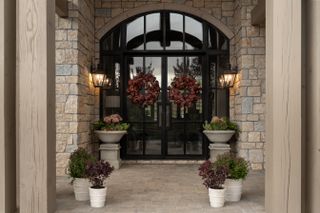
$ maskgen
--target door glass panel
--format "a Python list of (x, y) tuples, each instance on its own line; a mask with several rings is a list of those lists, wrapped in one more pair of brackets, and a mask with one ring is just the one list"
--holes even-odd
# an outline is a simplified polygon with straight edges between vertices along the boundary
[[(202, 76), (201, 61), (201, 57), (196, 57), (192, 56), (190, 57), (186, 57), (186, 69), (188, 74), (194, 78), (197, 82), (202, 88)], [(201, 122), (202, 120), (203, 113), (202, 95), (202, 91), (200, 91), (199, 97), (200, 97), (196, 103), (192, 104), (192, 106), (186, 109), (185, 110), (185, 120), (188, 120), (194, 122), (198, 121)]]
[(167, 76), (167, 84), (169, 87), (175, 76), (177, 76), (183, 74), (185, 70), (184, 67), (184, 58), (182, 57), (168, 57), (167, 60)]
[(218, 38), (219, 34), (218, 33), (214, 28), (210, 27), (209, 26), (208, 33), (208, 48), (213, 49), (219, 49), (217, 48), (218, 46)]
[(174, 123), (171, 127), (167, 132), (167, 140), (168, 154), (171, 155), (183, 155), (184, 153), (184, 147), (185, 137), (184, 124)]
[(161, 153), (161, 131), (158, 126), (158, 123), (146, 123), (145, 126), (145, 142), (146, 146), (145, 153), (147, 155), (160, 155)]
[(170, 13), (169, 16), (169, 21), (166, 21), (167, 25), (168, 25), (166, 30), (166, 49), (169, 50), (175, 50), (179, 49), (182, 50), (183, 48), (183, 15), (175, 13)]
[(186, 16), (185, 17), (185, 49), (188, 50), (201, 49), (203, 44), (203, 27), (202, 23), (198, 21), (193, 18)]
[(163, 49), (163, 44), (162, 46), (163, 38), (163, 32), (161, 31), (160, 24), (161, 24), (160, 19), (160, 13), (154, 13), (152, 14), (146, 15), (146, 49), (149, 50), (159, 50)]
[[(133, 104), (130, 99), (127, 98), (127, 109), (128, 121), (131, 126), (129, 132), (133, 131), (132, 135), (128, 140), (134, 140), (130, 144), (134, 144), (134, 147), (139, 146), (139, 153), (143, 149), (141, 154), (146, 155), (161, 155), (162, 150), (161, 149), (162, 140), (161, 135), (161, 124), (159, 120), (159, 108), (161, 97), (161, 91), (158, 98), (158, 100), (154, 104), (143, 108), (136, 104)], [(151, 73), (155, 76), (157, 81), (161, 83), (161, 68), (162, 64), (161, 57), (132, 57), (128, 58), (129, 78), (131, 79), (138, 74), (142, 72)], [(137, 140), (133, 136), (136, 136), (138, 138), (138, 143)], [(131, 152), (133, 152), (131, 147), (127, 148), (131, 148)]]
[(186, 128), (187, 139), (186, 146), (186, 154), (200, 155), (202, 152), (203, 137), (201, 125), (200, 125), (197, 123), (193, 124), (188, 124)]
[[(129, 98), (125, 98), (127, 99), (127, 107), (126, 111), (127, 111), (128, 122), (141, 122), (143, 119), (143, 112), (141, 108), (137, 105), (132, 103), (130, 99)], [(143, 71), (143, 57), (129, 57), (128, 60), (128, 75), (129, 79), (131, 79), (138, 74)]]
[(119, 49), (120, 48), (121, 40), (121, 36), (120, 27), (118, 27), (108, 36), (107, 37), (102, 43), (102, 50), (106, 51), (110, 51)]
[(220, 34), (219, 41), (219, 48), (222, 50), (227, 50), (229, 45), (228, 44), (228, 40), (225, 36), (221, 35)]
[[(145, 108), (144, 111), (145, 111), (144, 122), (146, 122), (145, 127), (145, 154), (148, 155), (160, 155), (161, 153), (161, 125), (158, 117), (159, 113), (159, 103), (161, 103), (161, 90), (160, 93), (158, 97), (158, 101), (154, 103), (154, 104)], [(145, 72), (148, 73), (152, 73), (156, 78), (156, 79), (159, 83), (160, 89), (161, 87), (161, 70), (162, 62), (161, 57), (146, 57), (145, 60)]]
[(141, 123), (134, 123), (136, 124), (131, 124), (131, 126), (128, 132), (127, 137), (126, 147), (127, 149), (127, 154), (134, 155), (142, 155), (143, 153), (143, 124)]
[(127, 31), (126, 38), (127, 48), (130, 50), (143, 50), (144, 48), (144, 16), (140, 17), (127, 24)]

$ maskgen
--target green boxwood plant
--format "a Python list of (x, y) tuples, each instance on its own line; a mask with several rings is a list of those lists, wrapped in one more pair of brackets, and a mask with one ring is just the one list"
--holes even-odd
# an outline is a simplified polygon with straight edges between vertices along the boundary
[(95, 157), (90, 154), (83, 148), (79, 148), (72, 153), (71, 153), (68, 165), (68, 174), (72, 179), (72, 183), (75, 178), (86, 178), (86, 172), (85, 174), (86, 168), (86, 164), (87, 166), (88, 162), (93, 162), (96, 160)]
[(245, 159), (241, 157), (238, 157), (233, 154), (225, 153), (227, 154), (220, 155), (217, 157), (216, 164), (222, 166), (226, 166), (228, 169), (228, 178), (233, 179), (239, 180), (240, 179), (245, 179), (248, 174), (249, 170), (249, 166), (247, 161), (245, 161)]

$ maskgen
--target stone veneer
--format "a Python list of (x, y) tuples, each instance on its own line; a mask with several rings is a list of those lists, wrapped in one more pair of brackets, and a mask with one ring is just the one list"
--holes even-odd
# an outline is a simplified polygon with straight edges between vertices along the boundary
[(57, 130), (57, 143), (56, 147), (57, 171), (58, 176), (65, 174), (67, 164), (70, 153), (78, 147), (85, 147), (92, 150), (96, 150), (91, 141), (90, 123), (96, 119), (99, 111), (97, 107), (99, 99), (98, 94), (99, 91), (94, 88), (89, 77), (89, 70), (92, 59), (94, 55), (94, 3), (90, 0), (74, 0), (68, 2), (69, 16), (67, 19), (56, 17), (56, 108)]
[(252, 169), (257, 170), (264, 169), (264, 165), (265, 159), (264, 155), (265, 139), (265, 99), (266, 95), (265, 68), (265, 27), (256, 27), (251, 25), (251, 10), (253, 9), (256, 2), (251, 0), (235, 0), (234, 28), (235, 36), (232, 42), (234, 46), (234, 50), (232, 54), (237, 60), (237, 64), (240, 71), (239, 80), (240, 80), (231, 91), (230, 106), (231, 104), (231, 119), (235, 120), (240, 125), (241, 133), (238, 141), (236, 145), (239, 155), (250, 161)]
[(237, 121), (242, 131), (236, 146), (238, 153), (250, 161), (252, 169), (259, 170), (264, 168), (264, 149), (265, 135), (264, 124), (265, 102), (265, 27), (255, 27), (251, 25), (251, 10), (257, 2), (253, 0), (142, 0), (135, 1), (131, 0), (122, 1), (103, 0), (69, 0), (69, 19), (56, 18), (56, 31), (57, 111), (57, 175), (63, 175), (70, 152), (80, 145), (96, 150), (95, 146), (88, 146), (91, 140), (89, 123), (97, 117), (98, 111), (98, 91), (93, 88), (88, 77), (88, 69), (91, 58), (95, 54), (95, 59), (99, 62), (99, 39), (97, 34), (115, 18), (135, 8), (142, 8), (147, 5), (156, 7), (160, 3), (182, 5), (198, 10), (202, 13), (211, 15), (219, 20), (229, 28), (235, 35), (231, 40), (231, 58), (236, 58), (237, 64), (240, 70), (239, 81), (235, 87), (231, 89), (230, 108), (231, 119)]

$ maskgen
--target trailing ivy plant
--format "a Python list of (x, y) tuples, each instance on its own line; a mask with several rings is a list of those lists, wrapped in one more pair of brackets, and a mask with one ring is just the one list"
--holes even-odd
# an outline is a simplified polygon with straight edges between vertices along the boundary
[(86, 166), (89, 162), (93, 162), (95, 161), (95, 157), (90, 154), (83, 148), (79, 148), (73, 152), (70, 156), (70, 157), (68, 165), (68, 173), (71, 178), (72, 178), (72, 183), (75, 178), (86, 178), (86, 174), (85, 172)]
[(245, 179), (248, 174), (249, 170), (249, 166), (247, 161), (245, 161), (245, 159), (241, 157), (238, 157), (233, 154), (225, 153), (227, 154), (220, 155), (218, 156), (216, 161), (215, 163), (220, 166), (226, 166), (228, 169), (228, 178), (233, 179), (239, 180), (240, 179)]

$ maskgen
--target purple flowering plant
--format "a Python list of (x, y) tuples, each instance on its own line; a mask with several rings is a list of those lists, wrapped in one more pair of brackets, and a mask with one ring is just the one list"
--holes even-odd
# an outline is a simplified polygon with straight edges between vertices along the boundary
[(114, 169), (107, 161), (99, 160), (99, 161), (88, 163), (86, 167), (86, 175), (89, 179), (90, 183), (92, 184), (92, 188), (97, 188), (95, 189), (104, 188), (104, 182), (110, 175), (112, 173)]
[(204, 163), (200, 165), (199, 170), (199, 176), (201, 176), (204, 182), (203, 183), (207, 188), (218, 189), (223, 189), (223, 185), (228, 175), (228, 169), (227, 167), (222, 165), (218, 165), (209, 161), (205, 161)]

